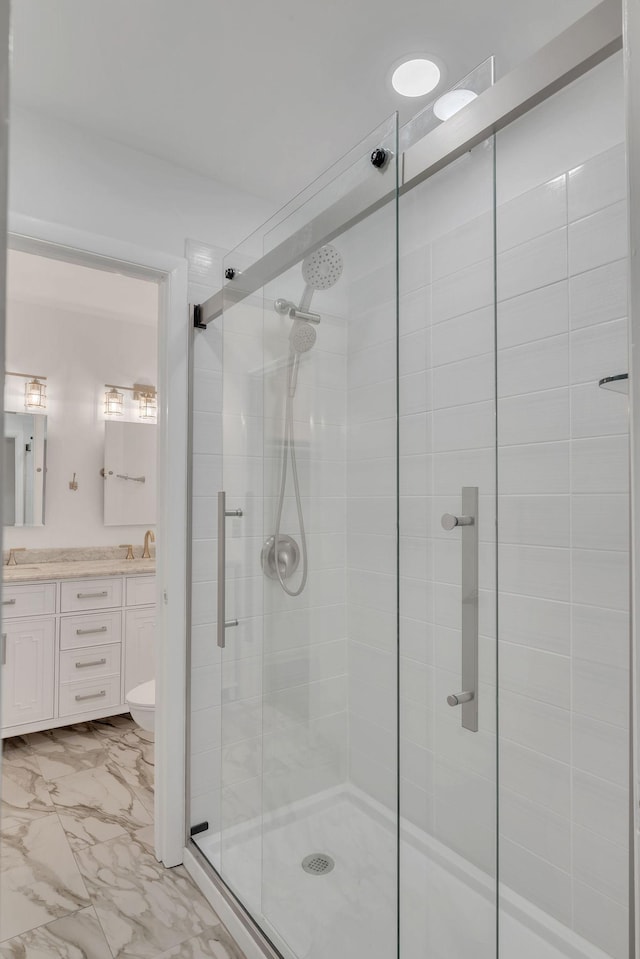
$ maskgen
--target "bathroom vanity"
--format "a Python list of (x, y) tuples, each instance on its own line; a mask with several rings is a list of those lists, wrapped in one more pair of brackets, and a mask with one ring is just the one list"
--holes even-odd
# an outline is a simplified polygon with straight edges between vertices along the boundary
[(46, 563), (36, 567), (22, 566), (4, 567), (2, 598), (2, 738), (126, 712), (126, 691), (154, 677), (154, 639), (156, 615), (155, 564), (148, 560), (109, 560), (103, 561)]

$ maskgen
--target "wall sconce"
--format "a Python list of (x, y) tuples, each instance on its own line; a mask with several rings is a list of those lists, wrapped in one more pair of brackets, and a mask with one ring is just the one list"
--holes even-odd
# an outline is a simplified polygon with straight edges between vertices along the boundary
[(136, 384), (132, 387), (118, 386), (110, 384), (105, 384), (107, 391), (105, 395), (105, 415), (122, 415), (124, 408), (124, 391), (132, 393), (134, 400), (138, 402), (138, 413), (141, 419), (154, 419), (157, 415), (157, 391), (155, 386), (144, 384)]
[(25, 386), (25, 409), (37, 411), (46, 409), (47, 404), (46, 393), (46, 383), (41, 381), (46, 381), (47, 377), (45, 376), (6, 371), (5, 375), (24, 378), (28, 381)]
[(46, 384), (42, 383), (40, 378), (35, 377), (27, 383), (25, 387), (25, 407), (28, 409), (46, 409)]
[(105, 393), (105, 400), (104, 411), (105, 415), (122, 415), (123, 411), (123, 404), (124, 398), (123, 393), (114, 387), (109, 387)]
[(133, 396), (138, 400), (139, 408), (139, 416), (143, 419), (154, 419), (157, 415), (157, 394), (155, 388), (152, 387), (144, 390), (139, 389)]

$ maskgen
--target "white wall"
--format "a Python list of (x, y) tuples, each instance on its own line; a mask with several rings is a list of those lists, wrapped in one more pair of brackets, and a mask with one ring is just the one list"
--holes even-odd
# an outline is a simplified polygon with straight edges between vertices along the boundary
[[(19, 546), (42, 548), (117, 545), (124, 543), (141, 544), (144, 527), (104, 526), (103, 517), (104, 482), (99, 472), (104, 464), (104, 384), (109, 383), (128, 385), (138, 381), (157, 384), (157, 324), (136, 323), (115, 314), (109, 317), (71, 310), (61, 303), (46, 305), (12, 299), (7, 303), (7, 363), (10, 370), (40, 373), (47, 376), (47, 464), (44, 527), (6, 527), (4, 547)], [(8, 410), (24, 411), (24, 380), (10, 377), (6, 380), (5, 403)], [(68, 489), (74, 472), (78, 483), (78, 491)]]
[[(184, 256), (185, 238), (192, 237), (226, 249), (231, 248), (272, 212), (272, 204), (110, 140), (91, 135), (71, 125), (13, 106), (11, 113), (9, 211), (36, 219), (58, 223), (91, 233), (119, 238), (146, 248)], [(197, 149), (197, 131), (194, 131), (194, 149)]]

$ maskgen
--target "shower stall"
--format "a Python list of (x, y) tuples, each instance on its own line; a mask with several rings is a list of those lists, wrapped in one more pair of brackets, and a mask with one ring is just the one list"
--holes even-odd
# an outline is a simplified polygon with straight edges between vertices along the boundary
[(299, 959), (580, 959), (628, 959), (633, 956), (629, 578), (629, 463), (626, 170), (619, 13), (608, 0), (513, 75), (494, 85), (491, 61), (457, 85), (477, 95), (460, 113), (442, 123), (428, 107), (402, 128), (393, 116), (248, 241), (225, 257), (223, 290), (196, 310), (193, 344), (192, 526), (189, 760), (187, 795), (188, 850), (256, 941), (256, 954)]

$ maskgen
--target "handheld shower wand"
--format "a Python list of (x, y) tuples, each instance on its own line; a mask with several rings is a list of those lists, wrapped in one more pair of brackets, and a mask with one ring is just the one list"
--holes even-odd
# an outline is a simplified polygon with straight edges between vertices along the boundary
[[(302, 270), (305, 287), (299, 307), (287, 300), (276, 300), (274, 305), (277, 312), (288, 315), (294, 320), (289, 337), (289, 356), (287, 390), (285, 400), (285, 425), (280, 486), (273, 543), (269, 550), (273, 549), (274, 555), (268, 563), (284, 592), (291, 597), (299, 596), (305, 588), (308, 576), (308, 556), (297, 464), (294, 431), (294, 401), (297, 385), (301, 355), (310, 351), (315, 344), (317, 335), (313, 324), (320, 324), (320, 316), (309, 312), (314, 291), (330, 289), (340, 279), (343, 269), (342, 256), (336, 248), (330, 245), (326, 245), (303, 259)], [(291, 460), (291, 467), (302, 550), (302, 576), (297, 589), (289, 589), (284, 580), (296, 570), (288, 571), (286, 562), (281, 562), (279, 558), (287, 553), (281, 550), (281, 525), (288, 470), (289, 455)]]
[(295, 320), (292, 327), (289, 338), (290, 343), (289, 362), (289, 381), (288, 385), (289, 397), (294, 398), (296, 390), (299, 364), (301, 354), (308, 352), (315, 344), (317, 335), (315, 328), (305, 321)]

